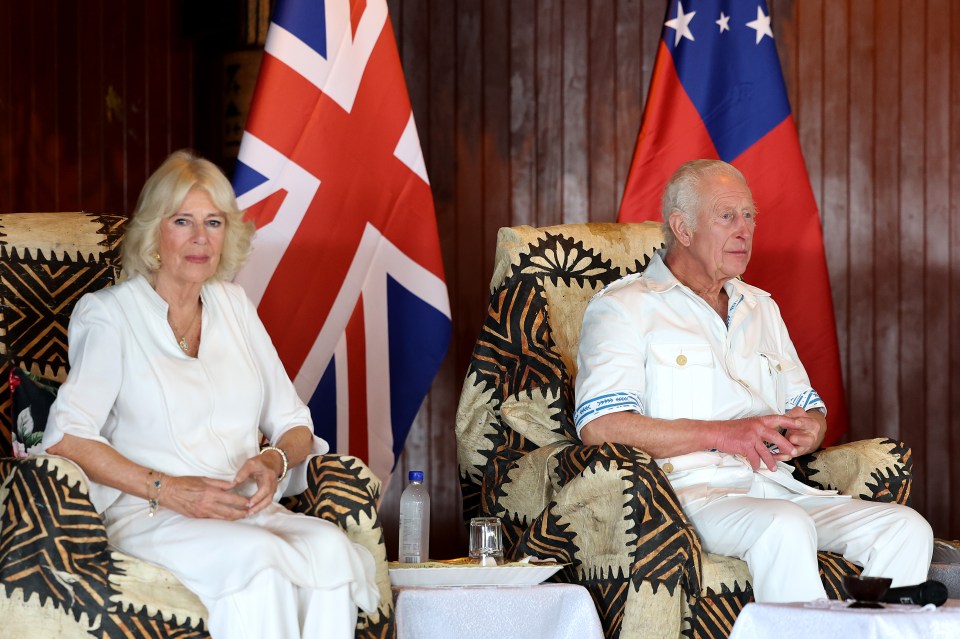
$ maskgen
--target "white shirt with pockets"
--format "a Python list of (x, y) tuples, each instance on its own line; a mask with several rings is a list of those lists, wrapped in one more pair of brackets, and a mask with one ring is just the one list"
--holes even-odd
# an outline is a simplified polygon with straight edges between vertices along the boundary
[[(823, 402), (811, 385), (775, 302), (768, 293), (734, 278), (724, 285), (730, 299), (726, 322), (702, 299), (675, 278), (657, 252), (643, 273), (628, 276), (611, 284), (595, 296), (585, 311), (579, 347), (575, 421), (578, 433), (590, 421), (608, 413), (630, 411), (665, 420), (680, 419), (727, 420), (786, 412), (793, 407), (826, 410)], [(754, 472), (744, 457), (716, 451), (702, 451), (656, 461), (664, 470), (688, 513), (714, 498), (750, 491)], [(799, 494), (832, 495), (836, 491), (818, 491), (792, 478), (790, 465), (780, 462), (778, 471), (757, 471)]]

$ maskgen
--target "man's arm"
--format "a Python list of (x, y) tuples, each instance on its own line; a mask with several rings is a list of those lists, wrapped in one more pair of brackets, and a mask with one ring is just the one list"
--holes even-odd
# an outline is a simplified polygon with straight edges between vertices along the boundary
[(797, 427), (786, 433), (788, 440), (798, 449), (794, 457), (807, 454), (816, 450), (821, 446), (826, 432), (826, 423), (825, 416), (822, 410), (816, 408), (805, 411), (799, 407), (795, 407), (785, 414), (796, 419)]
[(584, 425), (580, 433), (581, 439), (585, 445), (597, 445), (604, 442), (613, 442), (625, 444), (639, 448), (656, 458), (665, 458), (702, 450), (707, 450), (713, 447), (709, 430), (702, 426), (705, 422), (684, 419), (680, 420), (666, 420), (653, 418), (634, 412), (622, 411), (603, 415)]
[[(732, 420), (694, 420), (688, 419), (668, 420), (654, 419), (638, 413), (622, 411), (601, 416), (584, 425), (580, 433), (583, 444), (596, 445), (607, 441), (625, 444), (639, 448), (658, 459), (711, 449), (744, 456), (755, 470), (764, 464), (768, 469), (775, 470), (777, 461), (785, 461), (816, 448), (822, 440), (825, 429), (825, 420), (820, 412), (815, 410), (808, 414), (796, 408), (801, 414), (771, 415)], [(775, 455), (767, 448), (767, 443), (775, 444), (782, 451)], [(780, 433), (781, 428), (786, 429), (788, 438)]]

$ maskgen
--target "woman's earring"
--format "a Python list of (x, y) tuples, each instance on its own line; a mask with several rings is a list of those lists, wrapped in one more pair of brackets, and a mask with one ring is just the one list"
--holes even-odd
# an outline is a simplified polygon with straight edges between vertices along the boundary
[(162, 264), (161, 255), (157, 252), (153, 256), (157, 264), (158, 269)]

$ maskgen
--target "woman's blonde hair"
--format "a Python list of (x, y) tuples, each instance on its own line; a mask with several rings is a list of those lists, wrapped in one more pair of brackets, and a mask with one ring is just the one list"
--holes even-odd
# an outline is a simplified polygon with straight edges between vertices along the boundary
[(136, 209), (127, 226), (122, 247), (122, 266), (124, 277), (130, 278), (137, 274), (151, 278), (160, 265), (158, 254), (160, 223), (177, 212), (192, 189), (198, 188), (206, 191), (212, 202), (225, 216), (225, 238), (217, 270), (213, 279), (230, 280), (242, 266), (250, 253), (255, 224), (243, 220), (243, 213), (238, 207), (232, 186), (221, 170), (211, 162), (183, 149), (171, 154), (147, 180), (140, 194)]

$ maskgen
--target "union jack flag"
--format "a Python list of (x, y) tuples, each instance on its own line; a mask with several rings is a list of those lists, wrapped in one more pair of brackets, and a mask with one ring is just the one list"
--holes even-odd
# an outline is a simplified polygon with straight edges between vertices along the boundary
[(240, 204), (258, 227), (252, 257), (237, 278), (255, 304), (287, 370), (312, 413), (317, 434), (329, 442), (333, 450), (362, 457), (379, 477), (387, 479), (447, 348), (450, 332), (450, 312), (431, 192), (385, 0), (279, 0), (269, 29), (262, 64), (233, 180)]

